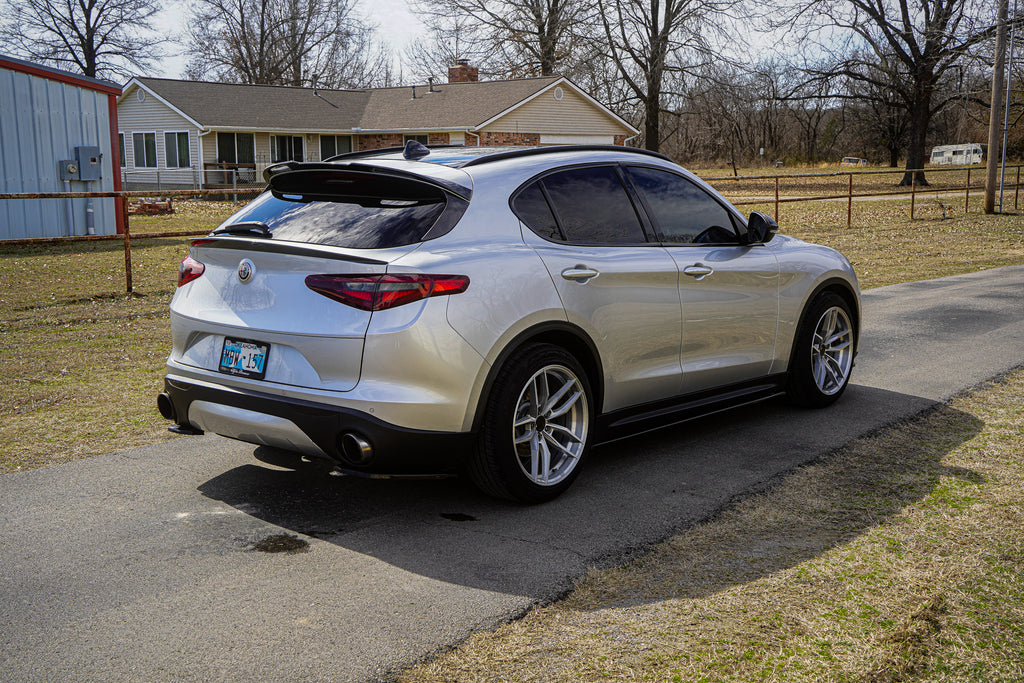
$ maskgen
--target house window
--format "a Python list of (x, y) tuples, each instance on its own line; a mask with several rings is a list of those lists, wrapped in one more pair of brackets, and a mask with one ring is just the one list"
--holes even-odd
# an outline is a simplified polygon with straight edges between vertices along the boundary
[(428, 145), (429, 135), (403, 135), (403, 144), (407, 143), (411, 140), (418, 142), (424, 145)]
[(351, 136), (320, 135), (320, 157), (322, 161), (338, 154), (348, 153), (352, 151)]
[(228, 133), (218, 132), (217, 137), (217, 163), (240, 164), (255, 164), (255, 150), (254, 133)]
[(156, 142), (155, 133), (133, 133), (134, 161), (135, 168), (157, 168)]
[(169, 168), (187, 168), (191, 166), (190, 159), (190, 155), (189, 136), (187, 132), (165, 132), (165, 146), (166, 166)]
[(120, 161), (120, 167), (125, 169), (126, 165), (126, 156), (125, 141), (125, 137), (124, 133), (118, 133), (118, 138)]
[(303, 161), (303, 136), (294, 136), (270, 135), (271, 159), (272, 163), (287, 161)]

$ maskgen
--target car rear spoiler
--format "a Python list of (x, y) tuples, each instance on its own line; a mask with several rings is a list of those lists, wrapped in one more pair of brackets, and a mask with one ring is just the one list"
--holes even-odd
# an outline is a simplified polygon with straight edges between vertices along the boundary
[[(432, 175), (416, 173), (401, 168), (387, 167), (358, 163), (300, 162), (288, 161), (269, 166), (263, 171), (264, 178), (268, 184), (268, 189), (276, 195), (285, 194), (307, 194), (299, 191), (306, 179), (315, 183), (315, 175), (340, 174), (354, 174), (382, 180), (392, 178), (400, 184), (410, 187), (412, 182), (435, 187), (469, 202), (472, 195), (472, 186), (468, 175), (456, 169), (431, 164)], [(333, 195), (340, 196), (348, 196), (340, 188), (334, 189), (322, 182), (311, 195), (327, 198)]]

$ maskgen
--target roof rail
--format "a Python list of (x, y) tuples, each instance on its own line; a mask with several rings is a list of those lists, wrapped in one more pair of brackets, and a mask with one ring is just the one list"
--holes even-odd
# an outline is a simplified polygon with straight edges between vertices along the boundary
[(513, 158), (569, 151), (599, 151), (624, 152), (656, 157), (663, 160), (672, 161), (669, 157), (663, 154), (640, 148), (611, 145), (560, 145), (511, 150), (507, 152), (499, 152), (474, 158), (460, 165), (461, 168)]

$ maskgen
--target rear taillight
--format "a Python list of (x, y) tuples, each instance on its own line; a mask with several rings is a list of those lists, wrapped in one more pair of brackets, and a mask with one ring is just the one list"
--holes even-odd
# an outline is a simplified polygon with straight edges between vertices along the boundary
[(189, 256), (186, 256), (179, 265), (178, 280), (177, 286), (180, 287), (200, 277), (205, 272), (205, 265)]
[(321, 274), (306, 276), (305, 283), (311, 290), (339, 302), (362, 310), (375, 311), (392, 308), (431, 297), (463, 293), (469, 286), (469, 277), (462, 275), (397, 274), (379, 275), (341, 275)]

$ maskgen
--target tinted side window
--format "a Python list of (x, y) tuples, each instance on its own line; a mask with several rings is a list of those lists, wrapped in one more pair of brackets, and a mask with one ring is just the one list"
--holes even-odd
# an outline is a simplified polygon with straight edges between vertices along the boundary
[(513, 201), (512, 208), (523, 223), (537, 234), (547, 239), (559, 241), (563, 238), (549, 206), (540, 188), (538, 183), (534, 183), (520, 191)]
[(563, 171), (544, 177), (542, 181), (567, 241), (577, 243), (603, 244), (647, 242), (644, 233), (628, 195), (613, 167), (590, 167)]
[(709, 243), (736, 242), (737, 238), (729, 212), (702, 189), (683, 177), (661, 170), (639, 167), (630, 167), (629, 172), (636, 186), (642, 194), (666, 242), (679, 243)]

